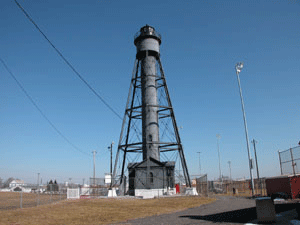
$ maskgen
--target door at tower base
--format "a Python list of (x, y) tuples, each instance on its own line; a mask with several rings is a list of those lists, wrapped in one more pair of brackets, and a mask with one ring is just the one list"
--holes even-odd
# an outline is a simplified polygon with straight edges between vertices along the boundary
[(141, 162), (137, 163), (128, 163), (129, 179), (129, 195), (140, 196), (145, 192), (145, 195), (149, 195), (154, 197), (158, 195), (163, 195), (173, 191), (173, 188), (175, 191), (175, 176), (174, 178), (175, 163), (174, 161), (162, 162), (156, 160), (150, 157), (149, 161), (145, 160)]

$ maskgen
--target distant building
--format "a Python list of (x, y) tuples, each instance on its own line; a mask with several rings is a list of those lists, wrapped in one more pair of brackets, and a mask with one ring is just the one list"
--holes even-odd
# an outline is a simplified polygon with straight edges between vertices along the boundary
[(8, 185), (8, 187), (1, 189), (0, 190), (2, 192), (26, 192), (28, 193), (33, 191), (36, 187), (36, 186), (25, 184), (23, 180), (17, 179), (13, 179)]
[(109, 173), (105, 173), (105, 185), (110, 185), (111, 183), (111, 176), (113, 176)]
[(15, 179), (16, 180), (12, 180), (9, 184), (9, 188), (20, 187), (20, 186), (24, 186), (25, 184), (23, 180)]
[(192, 186), (194, 186), (198, 183), (197, 182), (195, 177), (193, 180), (192, 178)]
[(16, 186), (18, 187), (14, 187), (9, 190), (9, 191), (14, 192), (23, 192), (28, 193), (32, 192), (32, 188), (28, 187), (20, 186)]
[(54, 183), (51, 179), (49, 183), (47, 183), (47, 191), (52, 192), (58, 192), (59, 191), (59, 187), (55, 179)]

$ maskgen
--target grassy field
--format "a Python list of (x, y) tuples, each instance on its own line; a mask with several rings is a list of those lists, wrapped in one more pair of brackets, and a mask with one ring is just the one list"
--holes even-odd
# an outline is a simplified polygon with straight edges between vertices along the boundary
[(54, 202), (57, 201), (66, 199), (66, 195), (60, 195), (40, 194), (38, 197), (38, 194), (34, 193), (22, 193), (22, 197), (20, 192), (0, 192), (0, 210), (4, 210), (15, 209), (20, 208), (21, 204), (21, 196), (22, 198), (22, 207), (24, 208), (29, 207), (33, 207), (38, 205), (49, 204)]
[(72, 224), (76, 225), (93, 224), (103, 224), (116, 223), (132, 219), (167, 213), (183, 210), (189, 208), (195, 207), (215, 201), (215, 199), (192, 196), (190, 197), (173, 197), (154, 199), (149, 199), (145, 200), (141, 199), (125, 199), (116, 198), (94, 199), (65, 200), (48, 205), (42, 205), (37, 207), (0, 211), (0, 224), (18, 224), (22, 225), (37, 224)]

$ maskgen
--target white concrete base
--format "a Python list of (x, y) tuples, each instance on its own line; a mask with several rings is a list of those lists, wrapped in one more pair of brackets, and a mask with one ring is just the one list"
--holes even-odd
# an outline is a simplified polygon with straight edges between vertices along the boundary
[(188, 195), (198, 195), (197, 190), (196, 192), (196, 187), (194, 187), (188, 188), (187, 186), (185, 194)]
[(260, 222), (275, 221), (276, 218), (275, 207), (270, 197), (264, 197), (260, 198), (257, 198), (256, 201), (256, 206), (257, 220)]
[(135, 189), (135, 196), (138, 197), (142, 197), (144, 199), (149, 199), (157, 197), (157, 198), (164, 195), (171, 195), (176, 194), (176, 189), (174, 188), (165, 189), (167, 188), (163, 189)]
[(112, 190), (108, 190), (108, 197), (117, 197), (116, 190), (115, 188), (110, 189)]
[(167, 192), (167, 195), (175, 195), (176, 193), (176, 188), (169, 188)]
[(80, 189), (78, 188), (67, 188), (67, 199), (79, 199), (80, 197)]

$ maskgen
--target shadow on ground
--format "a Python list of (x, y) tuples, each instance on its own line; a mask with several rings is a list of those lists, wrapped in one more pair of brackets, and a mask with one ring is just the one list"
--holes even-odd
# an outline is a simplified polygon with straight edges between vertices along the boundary
[[(246, 223), (248, 222), (256, 219), (256, 207), (253, 207), (249, 208), (238, 210), (231, 211), (222, 213), (207, 215), (202, 216), (196, 215), (190, 215), (180, 216), (182, 217), (186, 217), (192, 219), (198, 220), (202, 220), (216, 222), (223, 222), (242, 223)], [(275, 208), (276, 214), (286, 211), (299, 208), (300, 204), (290, 203), (292, 204), (281, 204), (275, 205)]]

